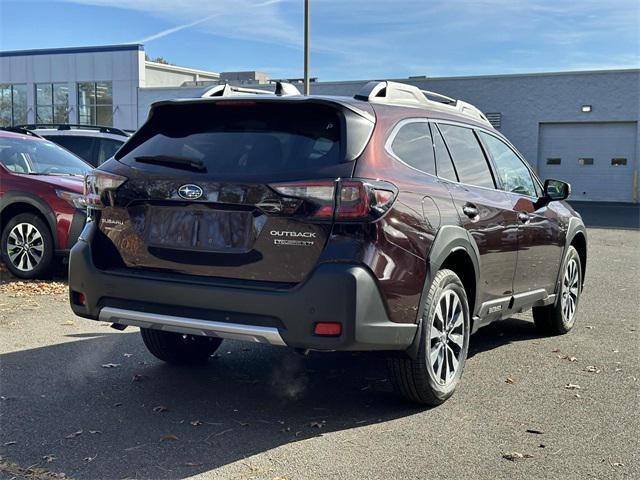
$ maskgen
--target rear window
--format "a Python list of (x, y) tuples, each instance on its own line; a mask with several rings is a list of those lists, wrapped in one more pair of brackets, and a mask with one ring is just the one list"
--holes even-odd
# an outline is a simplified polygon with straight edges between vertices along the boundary
[(134, 158), (160, 155), (193, 159), (202, 162), (206, 168), (207, 174), (236, 179), (263, 173), (276, 174), (299, 172), (322, 172), (325, 167), (342, 163), (345, 157), (342, 142), (342, 120), (340, 112), (327, 106), (313, 104), (277, 103), (234, 100), (191, 104), (173, 104), (157, 107), (149, 120), (117, 154), (116, 158), (131, 166), (145, 169), (166, 171), (170, 167), (138, 163)]

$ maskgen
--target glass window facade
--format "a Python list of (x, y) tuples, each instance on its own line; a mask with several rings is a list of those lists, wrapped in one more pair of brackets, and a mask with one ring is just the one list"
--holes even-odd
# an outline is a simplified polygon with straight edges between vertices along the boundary
[(68, 113), (69, 107), (69, 86), (65, 83), (48, 83), (44, 84), (36, 84), (36, 123), (69, 123), (69, 117)]
[(0, 126), (7, 126), (23, 124), (27, 123), (27, 88), (26, 84), (0, 84)]
[(82, 82), (78, 84), (78, 121), (80, 124), (113, 126), (113, 105), (112, 86), (111, 82)]

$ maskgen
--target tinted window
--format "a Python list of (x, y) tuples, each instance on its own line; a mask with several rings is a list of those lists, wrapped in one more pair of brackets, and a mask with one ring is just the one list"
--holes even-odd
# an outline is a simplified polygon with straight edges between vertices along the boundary
[(98, 140), (99, 142), (99, 147), (97, 161), (97, 165), (101, 164), (113, 156), (117, 151), (123, 143), (116, 140), (103, 138)]
[(398, 130), (391, 145), (392, 152), (405, 163), (416, 169), (435, 175), (435, 162), (430, 129), (427, 122), (411, 122), (404, 125)]
[[(221, 177), (239, 179), (254, 175), (298, 172), (302, 175), (323, 174), (323, 168), (336, 165), (344, 161), (342, 150), (341, 118), (335, 109), (322, 105), (266, 102), (223, 101), (203, 103), (161, 106), (155, 110), (149, 121), (132, 137), (115, 157), (129, 165), (139, 165), (135, 157), (163, 155), (201, 160), (209, 173)], [(151, 170), (166, 169), (166, 167), (146, 165), (145, 169)]]
[(501, 188), (506, 191), (536, 197), (536, 190), (529, 170), (518, 156), (513, 152), (511, 148), (502, 141), (495, 137), (480, 131), (479, 134), (484, 142), (493, 160), (495, 166), (498, 179), (500, 180)]
[(62, 146), (87, 161), (93, 164), (93, 151), (94, 137), (57, 135), (50, 136), (47, 136), (46, 138)]
[(470, 185), (480, 186), (490, 188), (495, 188), (494, 182), (487, 162), (480, 145), (477, 140), (473, 131), (468, 128), (444, 124), (439, 124), (440, 128), (451, 153), (453, 160), (460, 182)]
[(438, 129), (434, 124), (433, 133), (434, 146), (437, 165), (437, 175), (442, 178), (457, 182), (458, 180), (452, 161), (446, 146)]

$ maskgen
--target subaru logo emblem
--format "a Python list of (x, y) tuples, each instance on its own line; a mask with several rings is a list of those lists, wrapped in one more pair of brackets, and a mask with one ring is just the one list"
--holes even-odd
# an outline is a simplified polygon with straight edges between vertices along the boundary
[(178, 195), (182, 198), (188, 200), (196, 200), (202, 197), (203, 193), (202, 188), (194, 184), (186, 184), (178, 187)]

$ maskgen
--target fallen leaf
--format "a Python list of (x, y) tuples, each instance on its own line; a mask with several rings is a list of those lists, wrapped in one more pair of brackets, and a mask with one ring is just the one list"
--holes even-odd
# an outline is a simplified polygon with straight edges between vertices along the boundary
[(108, 363), (106, 364), (102, 364), (101, 367), (104, 368), (116, 368), (120, 366), (120, 364), (112, 363)]
[(544, 432), (540, 430), (534, 429), (527, 429), (526, 431), (527, 433), (538, 434), (544, 434)]
[(169, 434), (168, 435), (164, 435), (161, 439), (161, 442), (166, 441), (177, 441), (178, 439), (177, 435)]
[(82, 434), (83, 432), (83, 430), (79, 430), (66, 436), (65, 438), (69, 439), (74, 438)]
[(502, 457), (510, 461), (515, 461), (526, 458), (533, 458), (533, 455), (525, 453), (525, 454), (520, 453), (513, 451), (515, 452), (507, 453), (503, 454)]
[(510, 384), (514, 384), (515, 382), (512, 378), (508, 377), (505, 381), (505, 383)]
[(199, 420), (194, 420), (190, 422), (191, 425), (195, 427), (200, 426), (204, 423)]
[(168, 410), (168, 408), (164, 406), (160, 405), (153, 408), (153, 412), (157, 413), (161, 413), (169, 411)]
[(581, 389), (580, 385), (569, 383), (563, 388), (570, 390), (577, 390)]

